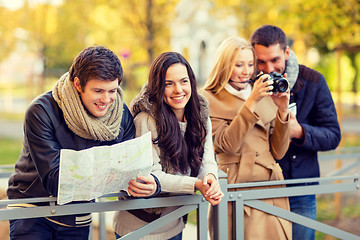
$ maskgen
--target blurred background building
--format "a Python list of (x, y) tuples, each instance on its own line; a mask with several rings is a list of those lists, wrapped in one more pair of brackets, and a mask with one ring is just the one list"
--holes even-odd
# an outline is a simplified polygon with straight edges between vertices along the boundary
[(234, 36), (238, 34), (237, 29), (237, 19), (234, 17), (235, 13), (230, 14), (226, 13), (225, 15), (223, 9), (216, 9), (213, 2), (202, 0), (181, 0), (177, 5), (175, 9), (175, 17), (171, 24), (171, 37), (170, 41), (172, 50), (183, 54), (189, 61), (200, 85), (204, 84), (210, 72), (216, 50), (221, 41), (230, 36)]

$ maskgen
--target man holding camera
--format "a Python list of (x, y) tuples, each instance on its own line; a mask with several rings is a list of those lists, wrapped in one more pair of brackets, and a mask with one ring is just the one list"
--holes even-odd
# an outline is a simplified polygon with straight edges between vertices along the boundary
[[(288, 47), (285, 33), (278, 27), (270, 25), (264, 25), (257, 29), (251, 36), (251, 43), (255, 50), (257, 55), (257, 70), (265, 73), (276, 72), (286, 74), (291, 91), (290, 98), (291, 113), (290, 118), (290, 138), (291, 142), (288, 150), (283, 159), (278, 162), (282, 168), (285, 179), (311, 178), (320, 176), (319, 166), (317, 152), (335, 149), (339, 144), (341, 137), (341, 133), (333, 100), (325, 79), (320, 73), (303, 65), (299, 65), (295, 55)], [(316, 219), (316, 195), (307, 195), (305, 196), (295, 196), (289, 198), (291, 211), (312, 219)], [(315, 231), (293, 222), (293, 240), (297, 239), (306, 240), (315, 238)], [(315, 184), (317, 183), (308, 183), (305, 185)]]

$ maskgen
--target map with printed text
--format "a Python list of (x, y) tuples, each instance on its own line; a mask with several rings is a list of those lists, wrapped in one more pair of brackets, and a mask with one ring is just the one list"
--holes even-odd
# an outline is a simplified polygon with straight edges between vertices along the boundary
[(105, 194), (122, 190), (127, 191), (128, 183), (131, 179), (135, 179), (139, 175), (148, 175), (153, 164), (152, 155), (152, 150), (151, 133), (149, 132), (140, 137), (120, 143), (109, 146), (99, 146), (79, 151), (66, 149), (62, 149), (60, 153), (60, 158), (59, 181), (57, 203), (60, 205), (75, 201), (91, 200)]

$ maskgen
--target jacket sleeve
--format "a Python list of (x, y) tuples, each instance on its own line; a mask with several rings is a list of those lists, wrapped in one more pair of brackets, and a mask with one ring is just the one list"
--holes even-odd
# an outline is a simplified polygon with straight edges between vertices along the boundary
[[(183, 194), (195, 194), (195, 184), (196, 178), (184, 175), (169, 174), (163, 171), (160, 161), (160, 150), (157, 144), (153, 144), (152, 148), (153, 154), (153, 166), (151, 170), (152, 174), (156, 176), (160, 183), (162, 192), (169, 192)], [(150, 131), (152, 136), (153, 141), (157, 136), (155, 120), (147, 114), (142, 112), (135, 117), (134, 121), (136, 129), (136, 137), (140, 136)]]
[(247, 134), (255, 125), (259, 118), (260, 117), (253, 113), (244, 105), (240, 109), (236, 116), (229, 124), (227, 120), (221, 118), (211, 117), (212, 126), (213, 130), (213, 139), (214, 147), (216, 152), (220, 151), (235, 154), (239, 154), (243, 142)]
[(122, 119), (121, 126), (124, 131), (124, 133), (122, 141), (124, 141), (129, 140), (134, 138), (136, 132), (134, 123), (133, 118), (126, 104), (123, 104), (123, 115)]
[(40, 177), (40, 179), (45, 189), (54, 196), (57, 196), (58, 186), (59, 165), (60, 155), (60, 150), (61, 148), (55, 137), (55, 128), (44, 106), (37, 104), (33, 104), (28, 110), (25, 117), (24, 129), (25, 131), (25, 140), (28, 146), (30, 156), (35, 165), (37, 171)]
[(314, 95), (314, 103), (313, 108), (310, 113), (310, 117), (308, 119), (312, 122), (301, 123), (304, 133), (304, 141), (302, 144), (295, 141), (292, 143), (302, 146), (304, 149), (314, 151), (325, 151), (335, 149), (338, 145), (340, 141), (341, 137), (341, 133), (339, 125), (337, 118), (337, 114), (331, 94), (324, 78), (325, 77), (321, 77), (317, 91)]

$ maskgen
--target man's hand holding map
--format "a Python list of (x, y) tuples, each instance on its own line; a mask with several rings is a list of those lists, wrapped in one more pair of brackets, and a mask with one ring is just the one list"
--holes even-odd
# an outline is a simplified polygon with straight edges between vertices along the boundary
[(90, 200), (108, 193), (115, 192), (122, 190), (127, 190), (128, 183), (131, 179), (135, 179), (139, 175), (148, 175), (153, 164), (152, 155), (152, 150), (151, 133), (150, 132), (140, 137), (120, 143), (109, 146), (101, 146), (79, 151), (65, 149), (61, 149), (60, 158), (59, 184), (57, 203), (61, 205), (73, 201)]

